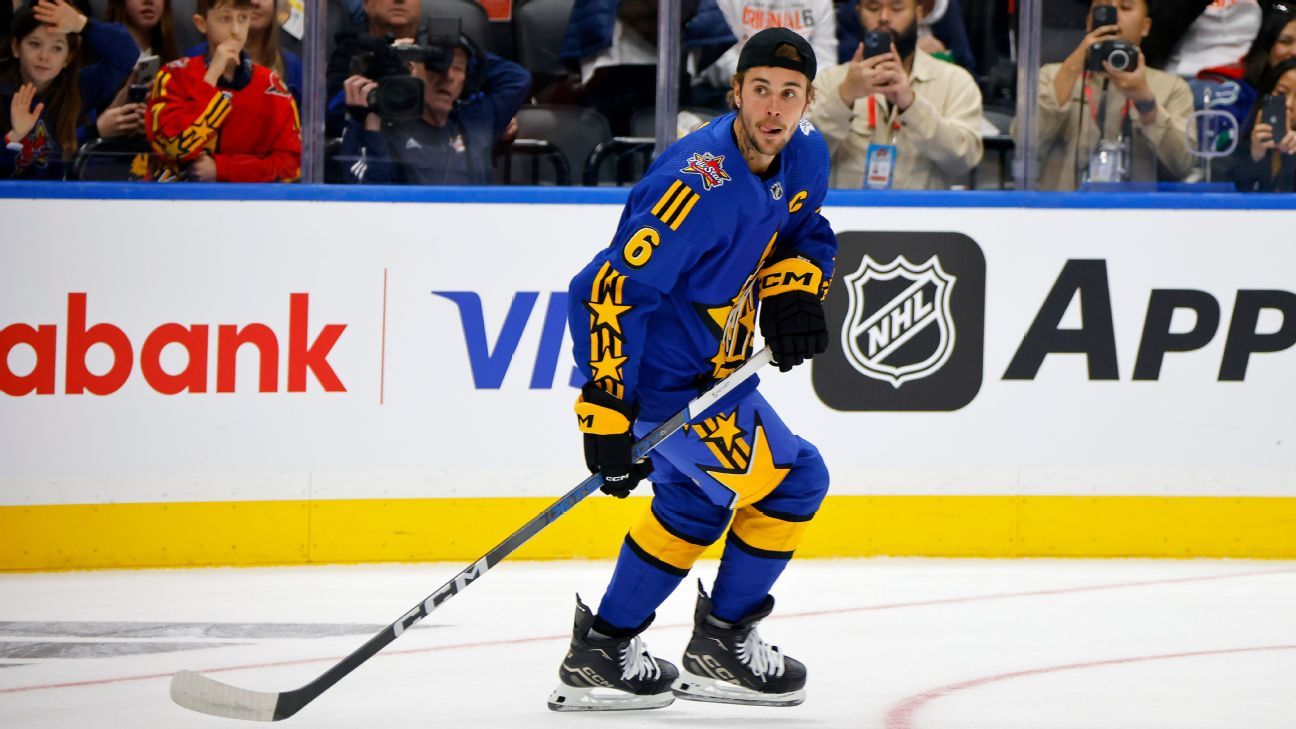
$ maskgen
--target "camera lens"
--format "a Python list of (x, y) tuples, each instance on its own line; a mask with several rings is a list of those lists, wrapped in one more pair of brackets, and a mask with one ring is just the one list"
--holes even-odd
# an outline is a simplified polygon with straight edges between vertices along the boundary
[(1112, 67), (1122, 72), (1130, 70), (1132, 64), (1129, 54), (1125, 51), (1121, 49), (1114, 49), (1109, 56), (1108, 60)]

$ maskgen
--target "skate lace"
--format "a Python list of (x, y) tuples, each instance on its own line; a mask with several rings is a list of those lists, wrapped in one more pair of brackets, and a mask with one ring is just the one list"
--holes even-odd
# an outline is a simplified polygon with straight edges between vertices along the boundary
[(785, 670), (784, 658), (777, 646), (771, 645), (762, 640), (757, 630), (753, 627), (748, 633), (746, 637), (737, 647), (736, 655), (739, 660), (757, 675), (764, 676), (782, 676)]
[(627, 681), (642, 679), (656, 679), (660, 674), (660, 668), (648, 651), (644, 642), (639, 636), (635, 636), (621, 649), (620, 661), (623, 669), (622, 678)]

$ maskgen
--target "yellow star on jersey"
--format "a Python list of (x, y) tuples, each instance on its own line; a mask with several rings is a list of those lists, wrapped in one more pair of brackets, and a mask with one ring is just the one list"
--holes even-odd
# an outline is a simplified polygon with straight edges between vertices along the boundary
[(702, 467), (703, 471), (736, 494), (734, 507), (749, 504), (762, 498), (775, 488), (791, 470), (791, 465), (780, 465), (775, 463), (764, 429), (757, 416), (755, 428), (755, 440), (747, 468), (742, 470), (732, 470)]
[(619, 316), (633, 308), (627, 305), (618, 305), (609, 297), (597, 302), (586, 303), (587, 308), (595, 315), (594, 327), (606, 325), (618, 334), (623, 334), (619, 321)]
[(590, 363), (594, 367), (593, 380), (596, 382), (605, 378), (621, 381), (620, 368), (627, 361), (628, 357), (615, 357), (609, 352), (605, 352), (601, 358)]

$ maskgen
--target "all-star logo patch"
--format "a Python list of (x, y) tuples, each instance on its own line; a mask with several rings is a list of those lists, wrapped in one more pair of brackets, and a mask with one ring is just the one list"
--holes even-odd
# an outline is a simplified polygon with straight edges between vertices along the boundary
[(703, 153), (695, 152), (688, 160), (687, 166), (679, 171), (686, 173), (697, 174), (702, 178), (704, 189), (708, 191), (723, 184), (732, 179), (723, 168), (724, 155), (714, 155), (709, 152)]
[(770, 194), (775, 201), (780, 200), (783, 196), (783, 190), (781, 182), (776, 181), (770, 188)]
[(36, 124), (32, 131), (20, 141), (21, 149), (17, 154), (15, 161), (13, 175), (17, 176), (23, 169), (29, 167), (46, 168), (56, 149), (55, 143), (50, 135), (43, 119), (38, 119)]

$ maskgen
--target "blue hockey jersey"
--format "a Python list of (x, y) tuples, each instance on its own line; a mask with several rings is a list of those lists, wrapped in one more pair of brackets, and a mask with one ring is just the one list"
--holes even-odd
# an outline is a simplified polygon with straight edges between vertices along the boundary
[[(821, 134), (805, 119), (763, 177), (750, 172), (732, 132), (736, 112), (729, 112), (670, 146), (654, 163), (631, 192), (610, 246), (603, 250), (571, 281), (569, 319), (576, 365), (607, 392), (640, 406), (640, 419), (654, 422), (670, 417), (709, 384), (734, 372), (751, 354), (756, 318), (758, 274), (768, 262), (794, 254), (812, 262), (822, 271), (823, 294), (832, 275), (837, 239), (820, 212), (829, 177), (829, 154)], [(756, 386), (754, 379), (740, 387), (736, 397)]]

